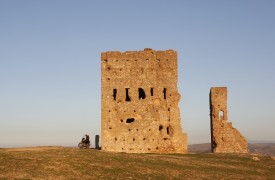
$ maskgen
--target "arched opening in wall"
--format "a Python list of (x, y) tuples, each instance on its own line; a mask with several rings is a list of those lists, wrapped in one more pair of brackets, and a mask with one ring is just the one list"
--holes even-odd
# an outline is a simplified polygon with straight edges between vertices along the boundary
[(118, 89), (113, 89), (113, 96), (114, 100), (116, 100), (117, 90)]
[(153, 96), (153, 88), (150, 89), (151, 96)]
[(146, 96), (144, 90), (142, 88), (138, 88), (139, 95), (139, 99), (145, 99)]
[(136, 120), (133, 118), (128, 118), (126, 121), (126, 123), (132, 123)]
[(126, 101), (131, 101), (129, 94), (129, 89), (131, 88), (126, 88)]
[(219, 113), (219, 119), (222, 120), (224, 119), (224, 112), (220, 110)]
[(161, 124), (159, 127), (159, 131), (160, 131), (164, 128), (163, 127)]
[(164, 99), (166, 99), (166, 90), (168, 89), (164, 88), (163, 92), (164, 96)]

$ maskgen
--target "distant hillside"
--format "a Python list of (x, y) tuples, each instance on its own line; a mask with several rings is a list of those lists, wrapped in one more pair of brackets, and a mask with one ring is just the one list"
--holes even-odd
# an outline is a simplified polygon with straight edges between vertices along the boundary
[(201, 144), (197, 144), (189, 145), (188, 148), (188, 152), (191, 153), (210, 153), (211, 151), (211, 144), (209, 143), (205, 143)]
[(264, 154), (272, 156), (275, 156), (275, 143), (256, 143), (252, 144), (249, 144), (249, 147), (250, 153)]
[[(251, 143), (253, 144), (249, 144), (249, 149), (250, 153), (263, 154), (273, 156), (275, 156), (275, 143)], [(211, 144), (209, 143), (205, 143), (203, 144), (199, 144), (189, 145), (188, 147), (188, 151), (191, 153), (206, 153), (211, 152)]]

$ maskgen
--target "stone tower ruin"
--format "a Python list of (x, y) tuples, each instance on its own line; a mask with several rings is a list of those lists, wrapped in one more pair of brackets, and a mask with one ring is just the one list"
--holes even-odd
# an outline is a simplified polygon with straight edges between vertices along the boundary
[(157, 51), (147, 48), (142, 51), (128, 51), (124, 52), (114, 51), (102, 52), (101, 57), (101, 76), (102, 88), (101, 111), (102, 121), (101, 140), (102, 150), (118, 152), (137, 153), (187, 153), (187, 134), (182, 132), (181, 126), (180, 111), (178, 105), (180, 98), (177, 87), (178, 75), (177, 52), (172, 50)]
[(247, 153), (248, 151), (248, 147), (246, 139), (242, 136), (238, 130), (232, 127), (232, 123), (231, 122), (227, 122), (228, 118), (227, 105), (227, 88), (225, 87), (212, 87), (210, 91), (210, 108), (211, 130), (211, 148), (212, 152), (217, 153)]

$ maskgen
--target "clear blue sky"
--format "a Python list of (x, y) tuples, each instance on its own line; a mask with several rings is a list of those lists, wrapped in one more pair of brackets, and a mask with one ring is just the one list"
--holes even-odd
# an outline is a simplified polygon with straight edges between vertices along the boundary
[(179, 70), (179, 79), (178, 86), (181, 97), (180, 105), (183, 130), (188, 133), (188, 140), (190, 144), (197, 143), (210, 142), (209, 95), (210, 88), (214, 86), (228, 86), (228, 102), (229, 120), (248, 140), (275, 140), (275, 0), (246, 0), (186, 1), (182, 0), (174, 1), (155, 0), (149, 1), (131, 1), (123, 0), (93, 1), (49, 0), (45, 1), (27, 0), (0, 0), (0, 147), (32, 146), (41, 145), (61, 145), (66, 146), (77, 145), (83, 134), (89, 133), (93, 141), (95, 134), (100, 134), (101, 112), (100, 52), (114, 50), (124, 51), (129, 50), (142, 50), (147, 47), (157, 50), (173, 49), (178, 51)]

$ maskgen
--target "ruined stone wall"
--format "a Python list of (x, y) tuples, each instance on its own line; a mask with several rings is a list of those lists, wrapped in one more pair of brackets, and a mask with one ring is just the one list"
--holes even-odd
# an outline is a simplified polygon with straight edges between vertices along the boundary
[(242, 136), (238, 130), (232, 127), (232, 123), (231, 122), (227, 122), (228, 118), (227, 105), (227, 88), (225, 87), (212, 87), (210, 93), (210, 107), (211, 129), (211, 144), (212, 152), (217, 153), (247, 153), (248, 151), (248, 147), (246, 139)]
[(143, 51), (130, 51), (122, 52), (114, 51), (102, 52), (101, 57), (102, 104), (102, 139), (102, 150), (118, 152), (141, 153), (150, 153), (154, 152), (163, 153), (187, 153), (187, 134), (182, 133), (180, 121), (180, 111), (178, 105), (180, 98), (177, 88), (178, 75), (177, 68), (177, 52), (172, 50), (162, 51), (157, 51), (150, 49), (146, 49)]

